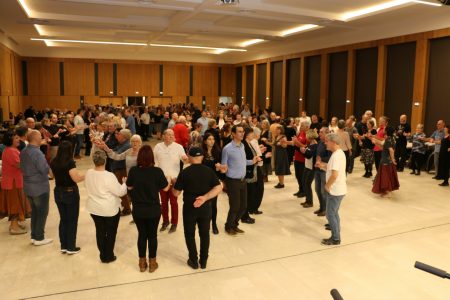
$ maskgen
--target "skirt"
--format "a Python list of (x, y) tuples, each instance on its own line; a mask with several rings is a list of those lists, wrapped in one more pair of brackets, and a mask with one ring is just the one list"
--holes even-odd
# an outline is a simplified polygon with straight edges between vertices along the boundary
[(399, 184), (396, 168), (396, 166), (392, 164), (381, 164), (380, 166), (373, 185), (372, 192), (378, 194), (382, 194), (396, 190), (398, 190), (400, 185)]
[(31, 208), (29, 203), (24, 193), (22, 188), (14, 188), (10, 190), (0, 190), (0, 220), (8, 216), (8, 221), (23, 221), (27, 218), (31, 218)]
[(363, 150), (362, 148), (360, 153), (361, 157), (360, 160), (363, 164), (367, 165), (370, 165), (374, 163), (374, 154), (373, 149), (369, 149), (365, 148)]

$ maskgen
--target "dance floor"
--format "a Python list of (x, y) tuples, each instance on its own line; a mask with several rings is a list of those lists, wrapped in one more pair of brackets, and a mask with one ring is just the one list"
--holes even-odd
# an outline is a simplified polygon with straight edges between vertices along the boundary
[[(413, 268), (416, 260), (450, 271), (450, 188), (440, 187), (430, 174), (414, 176), (405, 171), (399, 174), (401, 187), (388, 198), (382, 198), (371, 193), (371, 179), (362, 178), (362, 168), (358, 161), (354, 173), (348, 176), (348, 193), (341, 205), (342, 244), (338, 246), (323, 246), (320, 239), (329, 237), (330, 232), (323, 229), (327, 219), (312, 214), (317, 207), (316, 195), (314, 208), (305, 209), (300, 204), (301, 200), (291, 195), (297, 191), (294, 175), (287, 177), (285, 190), (273, 189), (277, 179), (273, 175), (265, 186), (265, 195), (261, 208), (264, 213), (255, 217), (257, 222), (253, 225), (241, 224), (245, 234), (236, 236), (225, 235), (223, 228), (228, 208), (227, 195), (219, 195), (218, 212), (219, 236), (211, 235), (210, 256), (206, 270), (193, 270), (186, 265), (187, 256), (181, 219), (177, 232), (170, 235), (167, 231), (159, 234), (158, 260), (159, 268), (155, 273), (139, 273), (136, 242), (138, 233), (134, 225), (130, 224), (131, 215), (120, 219), (115, 250), (117, 261), (110, 264), (100, 264), (96, 245), (94, 224), (85, 208), (86, 198), (84, 184), (80, 183), (81, 201), (77, 243), (82, 249), (81, 253), (71, 256), (59, 253), (58, 230), (59, 215), (53, 199), (52, 191), (49, 215), (46, 228), (46, 236), (55, 240), (52, 244), (39, 247), (31, 246), (29, 234), (18, 236), (9, 236), (7, 219), (0, 221), (0, 299), (159, 299), (284, 299), (332, 299), (328, 291), (337, 288), (345, 299), (409, 299), (450, 299), (450, 282)], [(93, 165), (88, 157), (76, 163), (84, 171)], [(180, 210), (183, 203), (179, 197)]]

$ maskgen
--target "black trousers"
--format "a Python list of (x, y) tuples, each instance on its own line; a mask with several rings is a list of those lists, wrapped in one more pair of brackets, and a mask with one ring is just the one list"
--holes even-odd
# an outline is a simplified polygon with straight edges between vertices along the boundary
[(191, 204), (183, 204), (183, 220), (184, 232), (186, 244), (189, 254), (189, 259), (195, 263), (198, 259), (198, 255), (196, 243), (195, 239), (195, 235), (196, 225), (198, 226), (200, 241), (200, 260), (205, 262), (208, 258), (209, 247), (210, 241), (210, 235), (209, 235), (211, 216), (211, 206), (209, 201), (198, 208), (194, 208)]
[(407, 145), (405, 144), (396, 144), (394, 153), (397, 164), (397, 170), (402, 171), (404, 168), (407, 158)]
[(115, 216), (107, 217), (99, 216), (91, 214), (91, 216), (94, 221), (96, 229), (96, 234), (97, 246), (100, 253), (100, 258), (102, 262), (106, 262), (112, 260), (114, 256), (114, 249), (117, 231), (118, 226), (120, 218), (120, 210)]
[(157, 249), (158, 245), (157, 236), (158, 225), (161, 217), (161, 213), (158, 216), (150, 218), (144, 218), (132, 217), (135, 223), (138, 231), (138, 239), (137, 244), (139, 256), (141, 258), (145, 258), (147, 251), (147, 244), (149, 251), (149, 258), (155, 258), (157, 253)]
[(315, 171), (307, 168), (305, 168), (303, 174), (303, 180), (304, 192), (306, 196), (306, 203), (311, 204), (313, 204), (313, 195), (312, 188), (311, 186), (314, 179)]
[(227, 189), (227, 193), (229, 200), (229, 210), (226, 223), (224, 228), (229, 229), (236, 228), (239, 224), (238, 222), (244, 214), (247, 208), (247, 183), (239, 179), (232, 179), (227, 177), (225, 180)]
[(212, 215), (211, 222), (213, 225), (217, 225), (216, 220), (217, 222), (217, 196), (209, 200), (209, 201), (211, 204)]
[(376, 170), (378, 172), (380, 164), (382, 151), (374, 151), (374, 158)]
[(305, 193), (305, 189), (304, 188), (302, 179), (305, 166), (304, 162), (294, 161), (294, 163), (295, 175), (298, 183), (299, 189), (299, 190), (301, 193)]
[(141, 134), (144, 141), (146, 141), (148, 139), (149, 133), (149, 126), (150, 128), (149, 124), (141, 124)]
[(412, 170), (420, 172), (423, 164), (425, 160), (425, 154), (424, 154), (417, 152), (412, 152), (411, 157), (411, 161), (410, 165)]
[(250, 217), (249, 213), (256, 212), (259, 208), (261, 204), (263, 198), (264, 192), (264, 179), (262, 169), (263, 168), (258, 166), (257, 169), (257, 181), (254, 183), (247, 183), (247, 209), (242, 218), (243, 219)]
[(59, 213), (60, 217), (59, 230), (59, 234), (61, 249), (70, 250), (75, 250), (76, 246), (77, 227), (78, 223), (80, 201), (80, 197), (78, 188), (76, 186), (69, 189), (70, 188), (55, 187), (54, 192), (54, 196), (55, 200)]

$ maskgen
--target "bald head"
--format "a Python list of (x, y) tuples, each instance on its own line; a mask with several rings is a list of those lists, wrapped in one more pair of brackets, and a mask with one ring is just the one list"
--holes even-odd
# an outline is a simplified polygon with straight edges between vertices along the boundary
[(42, 140), (41, 133), (37, 130), (32, 130), (28, 133), (27, 137), (29, 144), (35, 145), (36, 146), (40, 146)]

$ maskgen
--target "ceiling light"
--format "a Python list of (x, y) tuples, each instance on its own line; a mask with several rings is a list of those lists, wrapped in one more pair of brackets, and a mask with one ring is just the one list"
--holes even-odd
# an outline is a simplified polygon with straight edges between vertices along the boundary
[(230, 50), (224, 49), (219, 49), (214, 52), (216, 54), (222, 54), (229, 51)]
[(369, 14), (383, 10), (410, 3), (413, 1), (409, 0), (395, 0), (393, 1), (386, 2), (376, 5), (372, 6), (362, 9), (351, 11), (345, 13), (341, 16), (341, 20), (346, 21), (348, 21), (357, 17)]
[(304, 25), (287, 30), (283, 31), (280, 35), (284, 37), (292, 34), (304, 31), (318, 27), (318, 25), (312, 24), (307, 24), (305, 25)]
[(117, 45), (121, 45), (140, 46), (147, 46), (147, 44), (145, 43), (135, 43), (121, 42), (117, 42), (97, 41), (77, 40), (48, 39), (38, 38), (31, 38), (31, 40), (35, 41), (54, 42), (73, 43), (77, 43), (96, 44), (102, 44)]
[(441, 6), (443, 5), (439, 3), (435, 3), (426, 1), (417, 0), (413, 0), (412, 2), (420, 4), (422, 4), (434, 6)]
[(34, 24), (34, 26), (36, 30), (39, 34), (39, 35), (44, 36), (46, 35), (43, 30), (41, 26), (42, 25)]
[(18, 0), (19, 3), (24, 11), (28, 17), (31, 17), (31, 11), (25, 1), (26, 0)]
[(221, 48), (213, 47), (197, 46), (179, 45), (161, 44), (149, 44), (150, 46), (157, 47), (164, 47), (181, 48), (198, 49), (217, 50), (236, 51), (242, 52), (246, 52), (248, 50), (243, 49), (229, 48)]
[(241, 44), (241, 47), (245, 47), (259, 43), (263, 42), (265, 40), (263, 39), (251, 39), (246, 41)]

